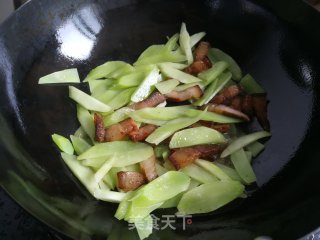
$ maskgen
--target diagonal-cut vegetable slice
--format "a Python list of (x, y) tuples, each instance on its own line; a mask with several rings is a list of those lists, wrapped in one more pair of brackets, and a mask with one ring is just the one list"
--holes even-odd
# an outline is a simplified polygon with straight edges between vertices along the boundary
[(193, 76), (184, 72), (174, 68), (170, 66), (165, 64), (161, 64), (160, 67), (161, 72), (166, 75), (166, 76), (177, 80), (181, 82), (182, 83), (186, 83), (186, 84), (198, 82), (202, 82), (203, 81), (199, 78)]
[(111, 111), (111, 107), (103, 103), (87, 94), (76, 88), (72, 86), (69, 86), (69, 97), (84, 107), (89, 110), (100, 112), (107, 112)]
[(89, 112), (89, 111), (84, 108), (80, 105), (77, 105), (77, 116), (78, 120), (80, 123), (81, 127), (84, 131), (89, 136), (92, 141), (93, 143), (94, 141), (95, 133), (95, 129), (93, 117)]
[(179, 85), (179, 81), (175, 79), (169, 79), (171, 80), (167, 80), (162, 82), (157, 83), (155, 86), (159, 91), (162, 94), (166, 94), (172, 91), (175, 87)]
[(97, 144), (79, 156), (78, 157), (79, 160), (86, 159), (90, 159), (102, 157), (107, 156), (114, 154), (117, 160), (114, 162), (113, 167), (122, 167), (134, 164), (142, 161), (147, 159), (153, 155), (153, 148), (145, 143), (136, 143), (128, 141), (115, 141), (113, 142), (109, 142)]
[(232, 75), (229, 71), (228, 73), (222, 73), (220, 76), (220, 77), (213, 81), (205, 91), (203, 95), (200, 99), (193, 103), (193, 104), (197, 106), (201, 106), (208, 103), (231, 79)]
[(207, 213), (215, 210), (234, 200), (242, 194), (244, 190), (244, 186), (240, 183), (236, 181), (216, 181), (218, 182), (206, 183), (201, 185), (197, 187), (192, 189), (184, 194), (179, 202), (178, 207), (179, 213), (184, 214)]
[(93, 196), (95, 194), (94, 193), (99, 187), (94, 178), (94, 172), (88, 167), (84, 166), (78, 161), (77, 160), (76, 156), (64, 153), (61, 153), (61, 156), (64, 161), (71, 171), (77, 178), (86, 188)]
[(215, 62), (218, 61), (223, 61), (227, 62), (229, 66), (228, 68), (231, 73), (234, 80), (240, 80), (242, 77), (242, 73), (241, 69), (234, 59), (230, 56), (221, 50), (216, 48), (212, 48), (211, 50), (210, 48), (208, 55), (211, 61)]
[(190, 109), (185, 111), (184, 115), (189, 117), (193, 117), (197, 116), (202, 112), (200, 121), (201, 120), (206, 121), (210, 121), (218, 123), (235, 123), (242, 122), (242, 120), (240, 119), (230, 117), (222, 115), (217, 113), (211, 112), (204, 112), (200, 110), (192, 109)]
[(202, 82), (206, 85), (208, 85), (220, 76), (228, 67), (228, 63), (227, 63), (223, 61), (219, 61), (221, 62), (216, 62), (211, 68), (198, 74), (198, 77), (204, 81)]
[(191, 36), (190, 37), (190, 47), (192, 48), (207, 34), (204, 32), (201, 32), (194, 34)]
[(177, 131), (181, 129), (185, 128), (193, 124), (201, 119), (201, 113), (199, 116), (192, 118), (180, 118), (172, 120), (166, 123), (160, 127), (158, 128), (150, 135), (147, 137), (146, 142), (158, 145), (158, 144), (164, 140), (169, 137)]
[(72, 144), (71, 144), (70, 140), (62, 136), (57, 134), (53, 134), (52, 137), (52, 139), (56, 145), (57, 145), (60, 150), (68, 154), (72, 155), (74, 153), (74, 149)]
[(99, 169), (95, 174), (94, 176), (97, 183), (99, 183), (103, 178), (109, 171), (113, 166), (114, 162), (116, 159), (114, 155), (111, 155)]
[(197, 145), (206, 144), (214, 144), (225, 143), (226, 141), (225, 137), (219, 132), (211, 128), (205, 127), (195, 127), (193, 128), (185, 129), (175, 133), (172, 137), (170, 141), (169, 146), (171, 149), (174, 148), (179, 148)]
[(231, 180), (231, 179), (228, 175), (223, 172), (223, 170), (218, 167), (218, 166), (211, 162), (205, 160), (199, 159), (198, 159), (194, 162), (199, 166), (200, 166), (212, 174), (219, 179), (223, 181), (223, 180), (226, 181)]
[(71, 69), (67, 69), (60, 71), (55, 72), (40, 78), (38, 84), (43, 84), (62, 83), (80, 83), (80, 80), (77, 69), (75, 68)]
[(191, 46), (191, 41), (190, 36), (186, 28), (186, 24), (184, 23), (183, 22), (181, 26), (179, 42), (182, 50), (186, 56), (187, 58), (188, 64), (191, 64), (193, 61), (193, 56)]
[(70, 138), (74, 149), (77, 155), (78, 155), (84, 152), (90, 148), (91, 146), (87, 141), (80, 137), (75, 136), (71, 135), (70, 134)]
[(259, 139), (272, 136), (270, 132), (262, 131), (258, 131), (260, 132), (257, 132), (242, 136), (233, 141), (226, 149), (222, 152), (221, 157), (224, 158), (228, 156), (238, 150), (239, 150), (253, 142), (257, 141)]
[(201, 167), (198, 166), (194, 164), (191, 164), (179, 170), (180, 171), (186, 174), (191, 178), (201, 183), (209, 183), (213, 182), (218, 181), (218, 178), (217, 178)]
[(249, 160), (244, 150), (242, 149), (240, 149), (231, 154), (231, 160), (237, 172), (242, 179), (248, 184), (252, 183), (256, 181), (256, 176), (253, 170)]
[(159, 75), (159, 71), (156, 67), (155, 69), (153, 69), (143, 81), (140, 85), (131, 96), (131, 101), (135, 102), (139, 102), (142, 101), (148, 97), (152, 92), (154, 88), (154, 85), (162, 80), (160, 73)]
[(122, 61), (109, 61), (97, 67), (90, 71), (84, 81), (86, 82), (87, 81), (94, 80), (102, 78), (108, 78), (111, 73), (118, 69), (127, 65), (128, 64)]
[(261, 86), (260, 84), (256, 82), (254, 78), (249, 74), (247, 74), (242, 78), (240, 82), (240, 86), (243, 88), (246, 93), (251, 94), (261, 93), (265, 93), (265, 91)]

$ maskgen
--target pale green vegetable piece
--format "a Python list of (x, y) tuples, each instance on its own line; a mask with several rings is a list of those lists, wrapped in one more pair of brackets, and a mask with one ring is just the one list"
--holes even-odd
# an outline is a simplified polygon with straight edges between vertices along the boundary
[(160, 165), (159, 163), (156, 163), (156, 171), (158, 175), (159, 176), (160, 176), (166, 173), (167, 171), (168, 173), (168, 170)]
[(112, 190), (115, 189), (116, 185), (116, 183), (113, 178), (111, 173), (111, 169), (103, 178), (103, 181), (109, 188), (110, 189)]
[(91, 80), (88, 82), (91, 94), (91, 96), (98, 99), (98, 97), (102, 95), (110, 88), (115, 84), (115, 81), (112, 79), (102, 79), (98, 80)]
[(94, 97), (100, 101), (106, 104), (118, 95), (124, 90), (122, 89), (108, 89), (108, 90), (94, 94)]
[(248, 184), (252, 183), (256, 181), (256, 177), (248, 158), (244, 150), (243, 149), (239, 149), (231, 154), (231, 160), (237, 172), (242, 179)]
[(253, 158), (252, 155), (253, 154), (249, 151), (245, 151), (246, 156), (249, 162), (251, 163)]
[(242, 78), (240, 82), (240, 86), (244, 89), (245, 92), (249, 94), (264, 93), (265, 91), (258, 82), (256, 82), (254, 78), (249, 74), (247, 74)]
[(62, 83), (80, 83), (80, 80), (77, 69), (75, 68), (71, 69), (68, 69), (60, 71), (58, 71), (42, 77), (40, 78), (38, 84), (43, 84)]
[(69, 97), (85, 108), (89, 110), (100, 112), (107, 112), (111, 111), (111, 107), (103, 103), (87, 94), (76, 88), (72, 86), (69, 86)]
[(62, 136), (57, 134), (53, 134), (52, 137), (52, 139), (54, 142), (58, 147), (61, 151), (71, 155), (74, 153), (74, 149), (73, 146), (70, 141), (66, 138)]
[(178, 46), (177, 41), (178, 43), (179, 38), (179, 34), (177, 33), (175, 34), (170, 38), (168, 40), (166, 44), (165, 43), (165, 48), (168, 50), (172, 51), (177, 50)]
[(81, 126), (75, 131), (74, 135), (75, 137), (79, 137), (85, 139), (88, 137), (87, 133), (85, 132)]
[(211, 48), (209, 51), (208, 55), (211, 61), (213, 59), (209, 56), (211, 56), (218, 61), (223, 61), (227, 62), (229, 66), (228, 68), (231, 73), (234, 80), (240, 80), (242, 77), (242, 73), (241, 69), (234, 59), (226, 53), (219, 49), (215, 48)]
[(239, 119), (226, 116), (217, 113), (211, 112), (203, 112), (204, 111), (193, 109), (188, 109), (190, 110), (186, 110), (184, 114), (189, 117), (193, 117), (197, 116), (202, 112), (201, 118), (201, 120), (206, 121), (210, 121), (218, 123), (237, 123), (242, 121)]
[(166, 94), (172, 91), (175, 87), (179, 85), (179, 81), (175, 79), (169, 79), (171, 80), (167, 80), (162, 82), (157, 83), (155, 86), (159, 91), (162, 94)]
[(95, 131), (94, 120), (90, 113), (84, 108), (80, 105), (77, 105), (77, 116), (78, 120), (80, 123), (81, 127), (86, 133), (90, 138), (93, 142), (94, 141)]
[(77, 160), (76, 156), (64, 153), (61, 153), (61, 156), (64, 161), (71, 171), (77, 178), (86, 188), (93, 196), (95, 194), (94, 193), (98, 188), (99, 187), (94, 178), (94, 172), (88, 167), (84, 166), (78, 161)]
[(208, 183), (218, 181), (218, 178), (214, 176), (207, 171), (203, 168), (195, 164), (191, 164), (179, 170), (180, 171), (186, 174), (193, 179), (199, 182), (204, 183)]
[(186, 28), (186, 27), (185, 23), (182, 23), (180, 32), (180, 36), (179, 41), (181, 48), (185, 55), (186, 55), (188, 64), (191, 64), (193, 61), (193, 56), (191, 46), (191, 41), (190, 36)]
[(158, 126), (161, 126), (167, 123), (167, 121), (162, 120), (152, 119), (144, 118), (138, 115), (136, 115), (129, 113), (128, 115), (135, 121), (139, 123), (143, 123), (150, 124)]
[(221, 154), (221, 158), (224, 158), (228, 156), (238, 150), (241, 149), (246, 146), (253, 142), (257, 141), (259, 139), (272, 136), (270, 132), (262, 131), (258, 131), (260, 132), (257, 132), (242, 136), (238, 138), (231, 143), (229, 145)]
[(243, 180), (242, 179), (234, 168), (227, 166), (223, 164), (217, 163), (215, 163), (223, 172), (229, 176), (232, 180), (242, 182), (243, 184)]
[(185, 174), (181, 172), (173, 171), (169, 171), (154, 180), (145, 185), (137, 191), (137, 194), (131, 200), (131, 205), (125, 217), (125, 220), (130, 220), (136, 218), (143, 218), (149, 214), (154, 210), (162, 205), (164, 201), (165, 201), (174, 197), (180, 193), (185, 191), (188, 189), (190, 182), (190, 178)]
[(123, 88), (134, 87), (139, 85), (143, 80), (146, 76), (146, 73), (142, 71), (137, 71), (139, 72), (134, 72), (127, 75), (122, 76), (122, 77), (117, 80), (117, 85)]
[(193, 124), (201, 119), (201, 113), (199, 116), (192, 118), (178, 118), (170, 121), (158, 128), (151, 134), (148, 137), (145, 141), (149, 143), (155, 144), (157, 145), (164, 140), (169, 137), (177, 131), (181, 129), (185, 128)]
[(120, 122), (128, 118), (129, 118), (128, 113), (132, 112), (135, 110), (128, 107), (125, 107), (121, 108), (111, 114), (104, 117), (104, 123), (106, 127), (107, 127)]
[(251, 152), (253, 157), (255, 157), (264, 150), (265, 146), (259, 142), (257, 141), (254, 142), (246, 146), (246, 149)]
[(155, 147), (154, 150), (156, 158), (160, 158), (162, 157), (164, 152), (170, 152), (170, 150), (168, 146), (166, 145), (159, 145)]
[(180, 92), (178, 91), (183, 91), (194, 86), (198, 86), (197, 85), (202, 89), (203, 89), (203, 85), (199, 82), (197, 83), (192, 83), (186, 84), (182, 84), (174, 88), (176, 89), (173, 90)]
[(122, 167), (137, 163), (142, 161), (150, 157), (154, 154), (152, 147), (146, 144), (142, 143), (136, 143), (128, 141), (116, 141), (112, 142), (101, 143), (97, 144), (79, 156), (78, 157), (79, 160), (84, 159), (89, 159), (102, 157), (106, 156), (115, 155), (116, 160), (113, 165), (115, 167)]
[(111, 73), (120, 68), (127, 65), (128, 64), (122, 61), (109, 61), (97, 67), (90, 71), (84, 81), (88, 81), (102, 78), (106, 78), (109, 77)]
[(228, 63), (224, 62), (225, 61), (215, 62), (214, 66), (209, 69), (198, 74), (198, 77), (204, 81), (205, 85), (207, 85), (214, 81), (217, 77), (225, 71), (228, 67), (229, 66)]
[(185, 174), (181, 172), (175, 171), (168, 171), (168, 172), (162, 175), (150, 182), (146, 185), (143, 188), (139, 197), (144, 197), (152, 201), (156, 201), (158, 203), (167, 200), (188, 189), (190, 182), (190, 178)]
[(96, 189), (93, 195), (96, 199), (98, 199), (104, 201), (116, 203), (119, 203), (125, 198), (126, 194), (127, 193), (113, 191), (109, 190)]
[(98, 170), (105, 162), (109, 156), (104, 156), (102, 157), (94, 158), (84, 159), (82, 160), (82, 164), (85, 166), (91, 167), (96, 170)]
[(162, 80), (160, 73), (159, 75), (159, 70), (156, 68), (152, 70), (139, 86), (132, 95), (131, 97), (131, 101), (135, 102), (139, 102), (143, 100), (149, 96), (153, 90), (154, 89), (154, 85)]
[(137, 88), (128, 88), (123, 90), (114, 96), (114, 97), (107, 101), (108, 106), (113, 110), (118, 109), (128, 104), (130, 101), (132, 95), (136, 89)]
[(195, 102), (193, 104), (197, 106), (201, 106), (208, 103), (220, 90), (222, 90), (225, 85), (231, 80), (232, 75), (229, 71), (228, 73), (223, 73), (215, 80), (208, 86), (204, 92), (203, 96)]
[(140, 220), (137, 220), (137, 222), (135, 222), (135, 224), (140, 240), (142, 240), (148, 237), (152, 234), (153, 228), (153, 219), (150, 214), (144, 218)]
[(195, 162), (197, 165), (203, 168), (212, 174), (219, 179), (223, 181), (227, 181), (232, 179), (226, 174), (225, 174), (223, 170), (221, 169), (215, 164), (211, 162), (205, 160), (199, 159), (198, 158)]
[(108, 78), (111, 78), (116, 79), (121, 78), (121, 77), (134, 72), (134, 67), (129, 64), (126, 64), (112, 72), (108, 75)]
[(199, 82), (203, 81), (201, 79), (194, 76), (186, 73), (180, 70), (174, 68), (168, 65), (160, 65), (160, 69), (163, 74), (170, 78), (175, 79), (181, 82), (182, 83), (187, 83), (185, 84)]
[(130, 202), (128, 200), (133, 197), (136, 193), (136, 191), (127, 192), (127, 193), (125, 197), (120, 203), (115, 214), (115, 216), (118, 220), (122, 220), (127, 212), (130, 205)]
[(216, 181), (218, 182), (206, 183), (201, 185), (197, 187), (192, 189), (183, 195), (178, 205), (179, 213), (184, 214), (207, 213), (215, 210), (234, 200), (242, 194), (244, 190), (244, 186), (240, 183), (236, 181)]
[(187, 67), (189, 66), (187, 64), (177, 63), (167, 62), (163, 62), (165, 63), (159, 63), (158, 66), (159, 68), (164, 65), (167, 66), (177, 69), (182, 70), (186, 68)]
[(149, 64), (155, 64), (167, 62), (180, 63), (186, 61), (186, 56), (181, 53), (180, 51), (176, 50), (177, 51), (172, 51), (167, 47), (164, 45), (152, 45), (145, 50), (134, 64), (135, 66)]
[(113, 164), (116, 159), (114, 155), (111, 155), (104, 163), (95, 174), (94, 176), (97, 183), (99, 183), (103, 178), (109, 171), (113, 166)]
[(138, 110), (128, 113), (128, 115), (134, 119), (137, 118), (146, 119), (150, 119), (166, 121), (175, 119), (180, 117), (183, 116), (185, 111), (194, 107), (190, 105), (183, 105), (181, 106), (170, 107), (158, 108), (146, 108)]
[(171, 139), (169, 146), (171, 149), (174, 148), (178, 148), (191, 146), (205, 144), (215, 144), (224, 143), (226, 140), (224, 136), (219, 132), (211, 128), (200, 126), (202, 127), (197, 127), (186, 129), (180, 131), (175, 133)]
[(191, 37), (190, 35), (190, 46), (191, 48), (195, 46), (206, 34), (205, 32), (200, 32), (195, 34), (194, 33)]
[[(162, 204), (160, 208), (170, 208), (177, 207), (181, 199), (183, 194), (185, 193), (183, 192), (178, 195), (170, 199), (169, 199)], [(193, 179), (191, 179), (189, 187), (187, 190), (187, 191), (196, 187), (200, 185), (201, 183)]]
[(84, 139), (84, 138), (79, 137), (71, 135), (70, 134), (70, 138), (74, 149), (77, 155), (79, 155), (81, 154), (90, 148), (92, 146), (85, 140)]

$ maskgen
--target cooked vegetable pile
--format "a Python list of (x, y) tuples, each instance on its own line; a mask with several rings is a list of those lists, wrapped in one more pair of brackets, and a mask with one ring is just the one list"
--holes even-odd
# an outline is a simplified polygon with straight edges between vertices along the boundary
[[(120, 204), (114, 216), (132, 223), (141, 222), (152, 223), (151, 212), (158, 208), (177, 208), (180, 214), (189, 214), (206, 213), (216, 210), (237, 198), (245, 196), (245, 185), (256, 182), (256, 176), (251, 166), (252, 158), (256, 157), (265, 147), (257, 140), (271, 136), (270, 126), (267, 116), (267, 97), (263, 88), (248, 74), (243, 77), (241, 69), (231, 57), (217, 48), (211, 48), (208, 42), (200, 41), (206, 34), (202, 32), (190, 36), (183, 22), (180, 32), (168, 39), (166, 44), (149, 46), (133, 65), (120, 61), (109, 61), (89, 72), (84, 81), (90, 88), (90, 95), (69, 85), (69, 95), (77, 104), (77, 116), (81, 127), (68, 139), (55, 133), (51, 137), (61, 151), (62, 158), (76, 177), (96, 199)], [(80, 83), (77, 69), (67, 69), (41, 78), (38, 84), (57, 83)], [(263, 130), (246, 134), (239, 128), (238, 123), (250, 123), (256, 117)], [(153, 231), (150, 227), (142, 228), (136, 224), (140, 239), (148, 237)]]

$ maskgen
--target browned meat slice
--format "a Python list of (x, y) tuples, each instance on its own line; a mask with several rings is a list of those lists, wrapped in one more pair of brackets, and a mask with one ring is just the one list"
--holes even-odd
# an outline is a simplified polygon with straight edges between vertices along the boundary
[(213, 104), (208, 104), (208, 111), (213, 112), (227, 116), (238, 118), (246, 121), (250, 121), (250, 118), (245, 114), (239, 111), (227, 106), (220, 104), (219, 105)]
[(101, 115), (97, 113), (95, 113), (94, 116), (95, 132), (95, 140), (98, 142), (104, 142), (105, 140), (105, 127), (103, 119)]
[(212, 65), (209, 59), (207, 58), (203, 59), (205, 60), (199, 60), (192, 63), (191, 65), (184, 69), (184, 73), (185, 72), (192, 75), (196, 75), (200, 73), (201, 72), (208, 70)]
[(194, 99), (199, 99), (202, 95), (203, 93), (199, 86), (194, 86), (182, 91), (172, 91), (169, 93), (165, 95), (169, 101), (178, 102), (187, 101), (185, 100)]
[(142, 141), (146, 139), (157, 127), (157, 126), (150, 124), (148, 124), (144, 126), (135, 131), (133, 131), (129, 133), (129, 137), (134, 141)]
[(245, 95), (243, 98), (242, 104), (241, 108), (242, 106), (242, 111), (246, 114), (251, 117), (254, 113), (253, 109), (252, 96), (250, 95)]
[(185, 167), (186, 166), (193, 163), (194, 161), (200, 157), (200, 151), (199, 151), (196, 149), (191, 147), (189, 148), (181, 148), (173, 152), (169, 157), (169, 159), (176, 169), (178, 170)]
[(209, 121), (199, 121), (194, 124), (190, 126), (193, 127), (199, 127), (203, 126), (214, 129), (222, 133), (225, 133), (229, 131), (231, 127), (230, 124), (222, 124), (216, 123)]
[(175, 150), (169, 157), (169, 159), (175, 167), (178, 170), (188, 165), (193, 163), (196, 159), (201, 158), (210, 159), (214, 159), (224, 148), (224, 146), (220, 145), (198, 145), (198, 146), (182, 148)]
[(241, 96), (236, 96), (233, 100), (232, 98), (231, 104), (230, 106), (234, 109), (240, 111), (242, 111), (242, 105), (243, 97)]
[(141, 162), (140, 161), (140, 166), (143, 173), (148, 182), (150, 182), (156, 178), (157, 178), (158, 175), (156, 171), (156, 159), (154, 155), (153, 156)]
[(135, 103), (129, 106), (131, 108), (137, 110), (144, 108), (150, 107), (154, 107), (158, 105), (166, 100), (165, 96), (158, 92), (154, 92), (153, 94), (146, 99), (140, 102)]
[(223, 90), (210, 101), (213, 103), (218, 104), (222, 104), (226, 102), (226, 101), (231, 99), (239, 95), (242, 91), (241, 87), (238, 85), (233, 85)]
[(144, 176), (144, 175), (138, 172), (122, 171), (121, 171), (117, 173), (118, 184), (118, 188), (123, 190), (125, 192), (131, 191), (136, 189), (145, 183), (146, 183)]
[(267, 106), (268, 102), (267, 101), (267, 97), (266, 93), (261, 93), (263, 94), (256, 94), (252, 95), (252, 99), (253, 107), (255, 114), (259, 123), (265, 131), (270, 131), (270, 123), (268, 119), (267, 112)]
[(225, 147), (225, 145), (215, 145), (209, 144), (207, 145), (199, 145), (194, 147), (196, 150), (200, 152), (200, 158), (209, 159), (215, 159), (215, 157), (223, 151)]
[(231, 126), (230, 124), (215, 124), (211, 127), (214, 129), (222, 133), (226, 133), (230, 130)]
[(130, 132), (138, 130), (138, 126), (136, 124), (133, 119), (129, 118), (129, 119), (123, 121), (117, 124), (115, 124), (111, 126), (105, 130), (105, 141), (109, 142), (112, 141), (117, 141), (121, 140), (127, 136)]
[(200, 61), (206, 58), (208, 54), (208, 52), (210, 48), (210, 43), (202, 41), (201, 41), (196, 48), (194, 53), (195, 57), (195, 61), (199, 61), (200, 59)]

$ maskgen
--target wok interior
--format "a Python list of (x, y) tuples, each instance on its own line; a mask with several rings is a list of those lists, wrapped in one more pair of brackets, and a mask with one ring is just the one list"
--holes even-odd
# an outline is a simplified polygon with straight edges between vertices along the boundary
[[(206, 38), (213, 46), (224, 50), (236, 59), (245, 73), (251, 73), (267, 91), (269, 102), (269, 115), (273, 137), (267, 142), (265, 151), (254, 161), (253, 166), (257, 176), (258, 191), (253, 191), (248, 199), (237, 202), (218, 212), (195, 218), (192, 225), (184, 231), (161, 231), (154, 233), (167, 239), (199, 235), (212, 239), (216, 237), (247, 239), (261, 235), (284, 236), (297, 233), (289, 231), (289, 222), (302, 216), (316, 203), (318, 195), (305, 201), (299, 200), (309, 189), (306, 185), (315, 180), (316, 154), (311, 153), (314, 144), (311, 140), (316, 133), (309, 131), (318, 116), (311, 111), (317, 103), (314, 97), (317, 89), (314, 82), (315, 60), (307, 54), (309, 50), (292, 29), (269, 13), (251, 2), (243, 1), (167, 1), (101, 1), (93, 2), (82, 0), (59, 4), (66, 5), (64, 9), (59, 8), (57, 3), (47, 3), (48, 11), (55, 11), (58, 20), (53, 19), (39, 28), (43, 34), (40, 38), (37, 32), (19, 33), (22, 40), (15, 48), (5, 39), (3, 46), (6, 50), (1, 54), (1, 103), (8, 103), (1, 111), (1, 168), (7, 171), (1, 178), (1, 183), (21, 205), (53, 227), (77, 239), (81, 236), (93, 236), (98, 239), (117, 229), (124, 234), (132, 234), (125, 223), (117, 222), (113, 217), (116, 205), (97, 202), (83, 188), (64, 165), (50, 137), (53, 132), (67, 136), (73, 133), (77, 128), (75, 105), (68, 97), (67, 85), (41, 86), (37, 84), (39, 77), (61, 69), (77, 67), (83, 80), (90, 69), (109, 60), (121, 60), (133, 63), (144, 49), (151, 45), (164, 43), (167, 37), (179, 31), (181, 22), (185, 21), (190, 33), (207, 31)], [(299, 224), (300, 229), (310, 230), (316, 226), (316, 222), (311, 215), (310, 224), (304, 223)], [(251, 131), (260, 130), (259, 126), (254, 123), (247, 128)], [(15, 52), (17, 48), (26, 55), (19, 58)], [(281, 211), (285, 205), (287, 209), (294, 209), (290, 216), (286, 210)], [(167, 213), (172, 214), (175, 210), (167, 210), (157, 214)], [(24, 13), (31, 4), (20, 11), (23, 18)], [(281, 231), (273, 224), (285, 226)], [(8, 71), (12, 71), (12, 79), (8, 78)], [(82, 89), (87, 90), (86, 84), (81, 84)]]

